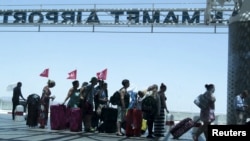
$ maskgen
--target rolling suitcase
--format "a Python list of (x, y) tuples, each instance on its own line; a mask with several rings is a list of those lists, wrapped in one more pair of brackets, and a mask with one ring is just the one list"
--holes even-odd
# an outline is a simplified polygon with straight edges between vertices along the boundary
[(69, 124), (71, 133), (72, 132), (78, 132), (82, 131), (82, 116), (81, 109), (79, 108), (71, 108), (70, 111), (70, 122)]
[(98, 130), (101, 134), (101, 132), (106, 133), (115, 133), (116, 131), (117, 116), (118, 112), (116, 108), (108, 107), (103, 107), (102, 110), (101, 115), (101, 119), (103, 122), (98, 128)]
[(56, 105), (51, 105), (50, 108), (50, 125), (52, 130), (61, 130), (66, 129), (66, 107), (67, 106), (58, 104)]
[(116, 123), (117, 119), (117, 116), (118, 112), (116, 108), (110, 107), (103, 107), (102, 110), (101, 115), (101, 119), (104, 121), (115, 121)]
[(27, 101), (27, 111), (28, 115), (27, 113), (26, 125), (28, 125), (30, 127), (36, 127), (38, 124), (39, 111), (40, 105), (40, 96), (36, 94), (32, 94), (28, 96)]
[(101, 133), (115, 133), (117, 130), (117, 123), (113, 121), (106, 121), (102, 123), (98, 128), (98, 132)]
[(193, 127), (194, 127), (195, 123), (196, 123), (201, 119), (196, 119), (198, 120), (194, 121), (190, 118), (186, 118), (182, 120), (171, 129), (170, 132), (175, 140), (176, 139), (177, 139)]
[(142, 120), (142, 111), (137, 109), (130, 109), (127, 111), (126, 120), (126, 136), (128, 137), (133, 136), (137, 136), (137, 137), (141, 136), (141, 132)]

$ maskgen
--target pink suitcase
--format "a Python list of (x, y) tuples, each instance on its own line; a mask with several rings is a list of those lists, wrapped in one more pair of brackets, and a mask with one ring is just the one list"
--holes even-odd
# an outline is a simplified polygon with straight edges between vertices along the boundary
[(192, 119), (188, 117), (182, 120), (171, 129), (170, 132), (175, 140), (176, 139), (177, 139), (189, 130), (196, 125), (196, 123), (201, 119), (199, 118), (195, 121), (192, 120)]
[(71, 133), (72, 132), (78, 132), (82, 131), (82, 112), (80, 108), (71, 108), (70, 111), (71, 111), (70, 114), (70, 122), (69, 124)]
[(66, 107), (65, 105), (61, 105), (57, 104), (59, 105), (51, 105), (50, 108), (50, 125), (52, 130), (61, 130), (66, 129)]

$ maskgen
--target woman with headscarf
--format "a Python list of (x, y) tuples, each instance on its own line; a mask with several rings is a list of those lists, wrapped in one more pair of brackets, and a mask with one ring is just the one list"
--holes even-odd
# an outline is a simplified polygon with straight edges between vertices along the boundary
[(41, 106), (39, 118), (40, 127), (38, 128), (45, 128), (45, 127), (47, 124), (48, 120), (48, 116), (50, 101), (50, 99), (54, 100), (55, 97), (50, 95), (52, 94), (51, 93), (50, 88), (53, 88), (55, 85), (55, 81), (51, 80), (48, 80), (47, 85), (43, 88), (42, 93), (41, 100), (40, 102)]

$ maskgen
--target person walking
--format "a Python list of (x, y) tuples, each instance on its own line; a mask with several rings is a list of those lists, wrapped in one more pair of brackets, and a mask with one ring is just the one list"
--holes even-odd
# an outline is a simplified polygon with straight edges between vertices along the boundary
[(215, 103), (216, 99), (214, 95), (215, 89), (215, 88), (214, 84), (205, 84), (206, 91), (205, 92), (203, 95), (205, 96), (206, 100), (208, 100), (206, 108), (200, 110), (200, 119), (203, 123), (203, 125), (199, 127), (195, 133), (193, 135), (193, 139), (194, 141), (198, 141), (199, 136), (200, 136), (203, 132), (207, 141), (208, 139), (208, 125), (209, 125), (215, 120), (215, 116), (214, 112), (215, 108)]
[(240, 93), (241, 94), (236, 95), (234, 102), (235, 112), (236, 120), (236, 124), (238, 125), (242, 125), (246, 123), (246, 112), (248, 108), (248, 106), (245, 102), (245, 100), (248, 96), (248, 92), (249, 91), (245, 90)]
[(12, 112), (12, 119), (15, 120), (15, 110), (17, 105), (19, 105), (20, 99), (19, 101), (20, 96), (24, 101), (26, 101), (22, 94), (21, 90), (22, 84), (21, 82), (18, 82), (17, 85), (13, 90), (12, 105), (13, 103)]
[(52, 94), (51, 93), (50, 88), (53, 88), (55, 85), (56, 84), (55, 81), (51, 80), (48, 80), (47, 85), (43, 88), (42, 93), (41, 99), (40, 102), (41, 106), (39, 116), (39, 124), (41, 125), (38, 127), (44, 129), (47, 124), (48, 120), (48, 115), (49, 109), (50, 99), (54, 100), (55, 97), (50, 95)]

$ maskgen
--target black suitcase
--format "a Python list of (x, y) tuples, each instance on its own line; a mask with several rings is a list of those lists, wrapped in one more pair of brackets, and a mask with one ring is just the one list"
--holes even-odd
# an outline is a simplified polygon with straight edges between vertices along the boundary
[(103, 107), (102, 110), (101, 115), (101, 119), (103, 123), (98, 127), (98, 131), (101, 133), (115, 133), (117, 129), (116, 126), (117, 120), (117, 116), (118, 112), (116, 108), (108, 107)]
[(186, 118), (182, 120), (171, 129), (170, 132), (175, 140), (176, 139), (177, 139), (189, 130), (196, 125), (196, 123), (201, 119), (196, 119), (198, 120), (194, 121), (190, 118)]
[(115, 121), (116, 123), (117, 119), (117, 116), (118, 112), (117, 108), (109, 107), (103, 107), (102, 110), (101, 115), (101, 119), (103, 122), (108, 121)]
[(36, 127), (38, 125), (38, 121), (40, 106), (40, 96), (36, 94), (30, 94), (27, 99), (26, 106), (24, 107), (27, 107), (27, 114), (26, 125), (30, 127)]
[(116, 122), (112, 121), (106, 121), (102, 123), (98, 128), (98, 132), (101, 133), (115, 133), (117, 130), (116, 124), (117, 126)]

